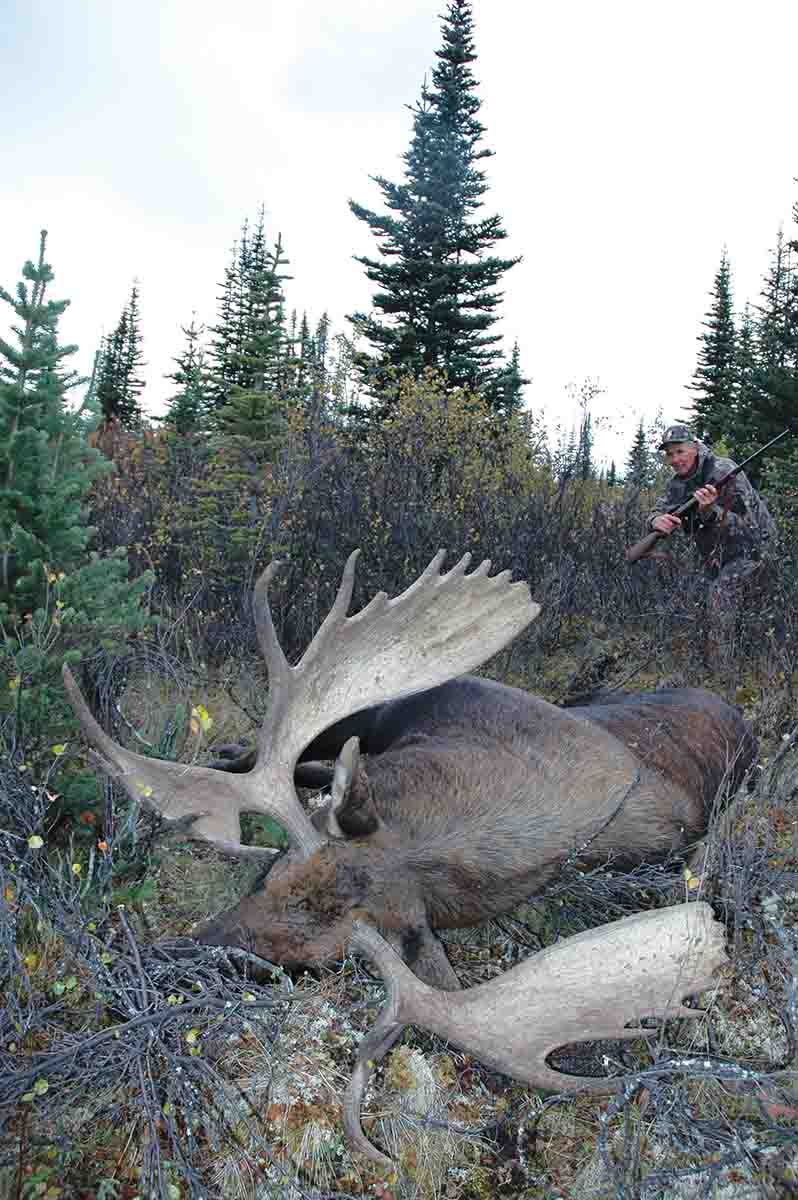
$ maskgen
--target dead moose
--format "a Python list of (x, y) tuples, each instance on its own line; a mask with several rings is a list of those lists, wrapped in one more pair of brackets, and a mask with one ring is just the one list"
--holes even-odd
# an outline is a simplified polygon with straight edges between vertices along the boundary
[[(391, 600), (381, 592), (360, 612), (348, 618), (357, 551), (349, 557), (334, 605), (298, 665), (290, 667), (276, 639), (267, 593), (278, 564), (272, 562), (255, 586), (253, 606), (258, 639), (270, 676), (269, 704), (250, 771), (233, 773), (146, 758), (117, 745), (100, 729), (65, 666), (65, 686), (100, 768), (120, 780), (132, 798), (151, 804), (168, 820), (191, 821), (193, 834), (234, 855), (253, 852), (241, 844), (240, 813), (270, 814), (285, 828), (292, 849), (256, 892), (207, 924), (198, 936), (206, 943), (240, 946), (286, 966), (319, 964), (341, 957), (356, 919), (374, 924), (421, 980), (451, 990), (459, 983), (433, 930), (472, 925), (510, 910), (549, 881), (571, 855), (590, 865), (608, 860), (630, 865), (691, 846), (704, 832), (717, 791), (731, 775), (731, 786), (750, 763), (755, 747), (739, 711), (701, 689), (678, 689), (617, 698), (615, 702), (562, 710), (524, 691), (467, 675), (533, 621), (539, 611), (525, 583), (510, 583), (508, 571), (491, 577), (489, 561), (467, 575), (470, 555), (442, 574), (443, 550), (405, 592)], [(317, 829), (299, 802), (294, 779), (298, 761), (308, 754), (338, 752), (325, 828)]]

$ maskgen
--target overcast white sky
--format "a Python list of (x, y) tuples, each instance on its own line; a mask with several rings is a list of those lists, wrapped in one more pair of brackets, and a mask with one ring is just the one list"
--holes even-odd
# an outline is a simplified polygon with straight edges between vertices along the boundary
[[(6, 116), (0, 130), (0, 283), (12, 290), (25, 259), (36, 255), (40, 227), (49, 229), (48, 256), (57, 274), (52, 296), (73, 302), (61, 325), (64, 339), (80, 343), (77, 365), (87, 371), (101, 332), (115, 325), (134, 277), (139, 278), (147, 380), (145, 404), (157, 413), (172, 385), (163, 380), (193, 312), (212, 322), (219, 282), (241, 222), (265, 203), (270, 234), (282, 233), (294, 279), (287, 286), (288, 306), (306, 310), (313, 322), (327, 309), (336, 328), (346, 328), (344, 314), (369, 305), (370, 287), (352, 254), (376, 251), (369, 231), (348, 212), (349, 197), (373, 207), (380, 199), (368, 175), (398, 179), (412, 124), (409, 112), (439, 45), (442, 0), (17, 0), (5, 0), (0, 21), (0, 67)], [(798, 5), (792, 0), (557, 0), (474, 0), (479, 91), (490, 149), (488, 211), (502, 213), (509, 236), (496, 252), (524, 256), (506, 278), (503, 335), (520, 342), (529, 406), (571, 421), (566, 384), (596, 378), (606, 391), (594, 411), (613, 418), (600, 443), (605, 454), (624, 461), (638, 418), (663, 408), (666, 420), (683, 414), (700, 325), (723, 245), (728, 245), (738, 305), (757, 296), (779, 225), (789, 228), (792, 205), (798, 199), (794, 49), (798, 39)]]

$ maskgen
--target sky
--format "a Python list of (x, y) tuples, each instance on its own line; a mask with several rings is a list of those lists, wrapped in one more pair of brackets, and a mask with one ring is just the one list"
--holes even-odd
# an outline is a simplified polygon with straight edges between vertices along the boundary
[[(349, 332), (345, 314), (369, 308), (371, 288), (354, 254), (375, 255), (373, 235), (349, 212), (349, 199), (381, 209), (375, 174), (399, 181), (411, 131), (410, 111), (439, 46), (442, 0), (96, 0), (5, 0), (0, 17), (0, 75), (7, 114), (0, 131), (0, 284), (13, 291), (24, 261), (37, 255), (40, 228), (48, 229), (48, 258), (56, 273), (50, 297), (72, 301), (61, 323), (62, 339), (80, 345), (73, 364), (88, 372), (100, 336), (115, 326), (135, 278), (139, 282), (146, 371), (145, 408), (160, 413), (172, 386), (164, 377), (185, 342), (180, 329), (193, 319), (212, 324), (223, 271), (242, 222), (264, 205), (268, 234), (282, 237), (293, 277), (286, 285), (287, 308), (307, 312), (311, 324), (328, 311), (335, 331)], [(684, 416), (702, 322), (723, 248), (728, 247), (736, 305), (756, 300), (780, 226), (794, 234), (790, 212), (798, 199), (794, 72), (790, 56), (798, 38), (798, 4), (789, 0), (560, 0), (473, 0), (479, 93), (490, 158), (484, 215), (500, 212), (509, 236), (494, 252), (524, 259), (505, 275), (501, 329), (508, 350), (519, 340), (528, 407), (567, 427), (578, 417), (572, 394), (587, 380), (603, 389), (592, 405), (600, 457), (625, 461), (638, 421)]]

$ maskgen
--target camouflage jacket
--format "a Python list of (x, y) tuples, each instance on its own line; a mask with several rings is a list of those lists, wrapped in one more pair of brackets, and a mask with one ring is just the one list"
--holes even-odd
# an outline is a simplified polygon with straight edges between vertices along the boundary
[[(683, 518), (683, 530), (692, 536), (708, 570), (715, 575), (724, 565), (741, 558), (753, 559), (769, 557), (775, 548), (776, 527), (764, 501), (742, 471), (725, 488), (710, 512), (703, 516), (695, 510)], [(658, 499), (649, 518), (649, 524), (659, 514), (671, 511), (689, 499), (698, 488), (723, 476), (737, 465), (727, 458), (715, 457), (709, 447), (699, 441), (699, 455), (696, 472), (686, 479), (673, 475), (665, 494)]]

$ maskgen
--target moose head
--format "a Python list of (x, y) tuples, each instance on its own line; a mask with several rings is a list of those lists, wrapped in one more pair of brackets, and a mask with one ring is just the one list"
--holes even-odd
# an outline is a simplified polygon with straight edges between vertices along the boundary
[(428, 927), (423, 895), (397, 859), (399, 836), (381, 820), (357, 770), (358, 740), (348, 742), (334, 770), (332, 803), (326, 829), (317, 829), (299, 802), (293, 779), (300, 753), (324, 730), (362, 709), (433, 687), (473, 668), (499, 650), (539, 614), (525, 583), (511, 583), (508, 571), (491, 576), (489, 559), (468, 574), (469, 554), (444, 574), (440, 570), (446, 551), (440, 551), (416, 581), (394, 600), (379, 592), (360, 613), (348, 617), (358, 552), (348, 558), (334, 605), (298, 664), (290, 667), (278, 643), (268, 603), (268, 588), (280, 564), (274, 561), (260, 577), (252, 597), (256, 631), (269, 674), (269, 708), (258, 735), (254, 766), (243, 774), (146, 758), (117, 744), (97, 724), (66, 665), (63, 670), (65, 689), (93, 751), (94, 764), (121, 783), (133, 801), (149, 804), (168, 821), (190, 822), (192, 835), (236, 856), (274, 854), (241, 843), (240, 813), (268, 814), (284, 826), (291, 851), (281, 870), (272, 872), (267, 887), (206, 927), (199, 937), (206, 942), (242, 945), (270, 961), (296, 966), (322, 962), (341, 955), (356, 916), (373, 920), (409, 960), (426, 976), (449, 987), (458, 985), (444, 953)]

